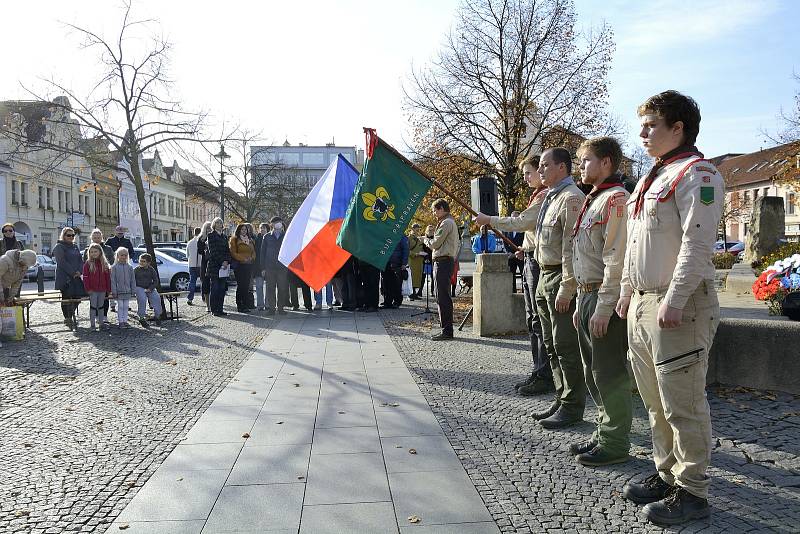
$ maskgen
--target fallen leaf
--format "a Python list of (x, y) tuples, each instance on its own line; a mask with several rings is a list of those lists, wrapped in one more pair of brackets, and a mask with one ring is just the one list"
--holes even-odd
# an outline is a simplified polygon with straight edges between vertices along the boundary
[(278, 421), (275, 423), (279, 425), (285, 423), (282, 421)]
[(67, 411), (75, 411), (75, 408), (71, 406), (66, 406), (65, 409)]
[(413, 448), (409, 448), (411, 449), (408, 449), (409, 454), (411, 454), (416, 455), (417, 453), (416, 449)]
[(397, 407), (401, 406), (398, 404), (400, 403), (392, 403), (388, 406)]
[(255, 394), (258, 392), (254, 391), (251, 391), (251, 394)]
[(422, 520), (416, 515), (412, 515), (408, 517), (408, 521), (411, 523), (415, 524), (420, 522)]
[(129, 528), (130, 526), (129, 524), (125, 523), (124, 524), (120, 524), (118, 528), (121, 530), (125, 530)]
[(177, 365), (177, 364), (176, 360), (172, 359), (174, 360), (168, 360), (165, 362), (163, 362), (167, 365), (171, 365), (173, 366)]
[(305, 477), (303, 476), (298, 476), (297, 479), (300, 480), (304, 480)]
[(30, 511), (26, 510), (19, 510), (15, 512), (15, 516), (18, 517), (28, 516), (30, 515)]
[(295, 386), (293, 387), (300, 387), (300, 385), (301, 384), (297, 383), (292, 384)]
[(518, 454), (515, 454), (515, 458), (521, 458), (524, 456), (520, 453), (516, 453)]
[(52, 458), (60, 458), (61, 456), (61, 454), (59, 453), (53, 454)]
[(31, 448), (33, 445), (29, 443), (25, 443), (24, 442), (23, 447), (27, 448)]
[(341, 411), (339, 411), (338, 414), (344, 414), (347, 412)]
[(183, 477), (180, 477), (175, 480), (177, 481), (183, 481)]
[(395, 445), (395, 448), (402, 448), (402, 445)]
[(250, 437), (250, 434), (246, 432), (243, 435), (242, 433), (242, 438), (245, 438), (246, 439)]

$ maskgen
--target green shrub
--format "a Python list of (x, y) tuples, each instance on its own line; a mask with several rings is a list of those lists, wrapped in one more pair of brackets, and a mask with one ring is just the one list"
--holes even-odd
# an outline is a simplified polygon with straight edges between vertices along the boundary
[(712, 259), (715, 269), (731, 269), (736, 260), (735, 256), (729, 253), (719, 253), (713, 255)]
[(781, 260), (794, 255), (800, 253), (800, 242), (790, 242), (781, 246), (771, 253), (763, 257), (759, 263), (752, 266), (757, 269), (759, 275), (767, 267), (775, 263), (776, 261)]

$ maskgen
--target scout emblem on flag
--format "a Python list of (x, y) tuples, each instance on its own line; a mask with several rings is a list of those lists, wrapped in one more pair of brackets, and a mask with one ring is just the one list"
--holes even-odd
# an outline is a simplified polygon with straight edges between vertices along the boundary
[(369, 221), (375, 221), (379, 219), (384, 222), (388, 219), (395, 219), (394, 211), (395, 205), (390, 203), (390, 195), (384, 187), (378, 187), (374, 193), (366, 192), (361, 195), (362, 200), (367, 207), (363, 210), (363, 218)]
[(715, 194), (714, 192), (714, 188), (710, 186), (700, 186), (700, 200), (702, 204), (706, 205), (710, 205), (714, 203), (714, 198)]

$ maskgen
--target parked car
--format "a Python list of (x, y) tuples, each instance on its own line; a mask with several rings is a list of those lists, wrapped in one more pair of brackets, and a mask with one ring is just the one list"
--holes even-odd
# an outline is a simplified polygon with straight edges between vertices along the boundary
[(155, 249), (171, 248), (184, 249), (186, 248), (186, 242), (173, 241), (175, 242), (154, 242), (153, 245)]
[[(187, 261), (180, 261), (160, 250), (155, 250), (156, 262), (160, 280), (162, 287), (167, 287), (173, 291), (186, 291), (189, 287), (189, 270)], [(138, 260), (141, 255), (147, 251), (143, 248), (136, 248), (131, 259), (134, 266), (138, 265)], [(199, 281), (196, 287), (199, 287)]]
[(732, 255), (738, 257), (739, 253), (743, 251), (745, 247), (744, 243), (740, 241), (732, 241), (726, 243), (720, 240), (715, 243), (715, 253), (727, 253)]
[(34, 281), (37, 279), (39, 266), (42, 267), (44, 279), (55, 279), (56, 264), (54, 260), (48, 256), (44, 255), (37, 255), (37, 263), (30, 267), (26, 272), (26, 278), (30, 281)]
[(174, 259), (181, 262), (188, 262), (188, 258), (185, 249), (175, 248), (156, 248), (157, 251), (170, 256)]

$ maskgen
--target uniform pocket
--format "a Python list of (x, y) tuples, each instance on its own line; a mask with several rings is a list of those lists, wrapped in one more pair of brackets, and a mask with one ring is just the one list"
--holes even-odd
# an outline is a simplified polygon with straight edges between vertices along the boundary
[(699, 348), (691, 351), (668, 357), (661, 361), (655, 363), (655, 367), (660, 374), (670, 374), (698, 363), (702, 358), (704, 354), (704, 349)]

